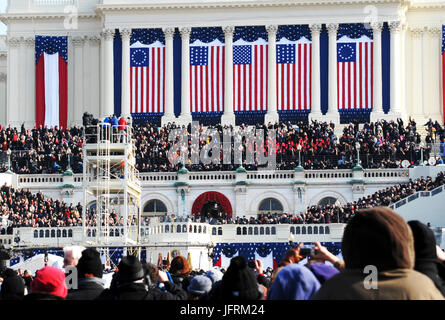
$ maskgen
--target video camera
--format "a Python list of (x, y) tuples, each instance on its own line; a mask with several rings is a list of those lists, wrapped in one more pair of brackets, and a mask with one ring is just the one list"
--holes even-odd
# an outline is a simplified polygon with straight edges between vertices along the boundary
[(97, 125), (99, 122), (99, 120), (93, 117), (93, 115), (87, 112), (86, 111), (83, 115), (83, 126), (87, 127), (88, 126)]

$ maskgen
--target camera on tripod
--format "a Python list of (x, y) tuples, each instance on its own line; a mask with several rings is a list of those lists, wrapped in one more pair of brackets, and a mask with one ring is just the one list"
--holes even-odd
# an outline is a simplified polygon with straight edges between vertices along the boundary
[(87, 112), (86, 111), (83, 115), (83, 125), (85, 130), (85, 134), (87, 138), (87, 142), (92, 143), (96, 143), (97, 141), (96, 142), (97, 127), (96, 127), (99, 122), (99, 120), (93, 117), (93, 115)]

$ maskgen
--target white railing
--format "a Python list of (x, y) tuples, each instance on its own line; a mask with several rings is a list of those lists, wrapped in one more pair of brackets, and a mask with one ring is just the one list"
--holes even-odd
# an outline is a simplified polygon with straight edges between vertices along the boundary
[[(205, 183), (220, 184), (233, 183), (237, 177), (237, 173), (230, 171), (209, 171), (207, 172), (189, 172), (185, 177), (187, 181), (193, 184)], [(366, 169), (363, 171), (365, 180), (373, 180), (390, 182), (395, 184), (409, 180), (409, 169), (401, 169)], [(344, 169), (339, 170), (304, 170), (304, 178), (308, 183), (323, 180), (350, 180), (354, 174), (352, 170)], [(258, 171), (247, 171), (246, 176), (248, 181), (267, 181), (288, 182), (296, 177), (296, 173), (292, 170), (287, 170), (265, 171), (260, 170)], [(177, 181), (179, 176), (176, 172), (136, 172), (135, 176), (139, 176), (142, 186), (151, 184), (162, 185), (162, 184), (169, 185)], [(29, 187), (33, 186), (38, 187), (43, 184), (58, 183), (63, 183), (63, 176), (60, 174), (35, 174), (31, 175), (19, 175), (19, 187)], [(83, 179), (82, 174), (74, 174), (74, 182), (82, 185)]]
[[(345, 224), (285, 224), (263, 225), (241, 225), (235, 224), (213, 225), (206, 223), (184, 222), (162, 222), (140, 227), (140, 244), (161, 243), (173, 243), (177, 244), (186, 243), (196, 243), (207, 244), (211, 242), (216, 243), (247, 242), (288, 242), (291, 234), (296, 242), (319, 241), (336, 242), (341, 241)], [(124, 241), (122, 226), (110, 227), (108, 235), (99, 235), (96, 227), (90, 227), (84, 228), (80, 226), (76, 227), (36, 228), (15, 228), (13, 233), (21, 239), (19, 245), (30, 246), (61, 246), (73, 244), (86, 245), (103, 243), (105, 238), (110, 245), (122, 245)], [(136, 235), (136, 225), (127, 229), (130, 235)], [(8, 241), (12, 241), (12, 235), (8, 235)]]
[(33, 0), (33, 4), (36, 6), (52, 6), (71, 5), (75, 5), (77, 2), (77, 0)]
[(436, 195), (445, 191), (445, 186), (443, 185), (442, 185), (430, 191), (419, 191), (409, 196), (394, 203), (389, 206), (392, 209), (396, 209), (401, 207), (408, 203), (417, 199), (421, 197), (431, 197)]

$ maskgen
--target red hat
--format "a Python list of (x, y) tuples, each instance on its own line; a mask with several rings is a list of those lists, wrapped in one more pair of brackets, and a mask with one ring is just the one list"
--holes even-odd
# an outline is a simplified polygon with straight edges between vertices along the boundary
[(36, 272), (36, 278), (32, 281), (30, 286), (31, 292), (41, 292), (51, 294), (62, 298), (66, 298), (68, 291), (67, 286), (65, 282), (65, 275), (62, 270), (55, 267), (50, 266), (46, 266)]

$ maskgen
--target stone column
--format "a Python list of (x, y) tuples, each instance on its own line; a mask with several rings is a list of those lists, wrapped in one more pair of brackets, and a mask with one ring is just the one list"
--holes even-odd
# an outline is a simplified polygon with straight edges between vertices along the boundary
[(180, 29), (182, 44), (182, 58), (181, 81), (182, 88), (181, 93), (181, 110), (180, 119), (181, 123), (186, 125), (192, 121), (192, 117), (190, 107), (190, 51), (189, 53), (191, 28), (189, 27), (185, 27)]
[(311, 112), (309, 115), (309, 120), (322, 120), (321, 105), (320, 70), (320, 33), (322, 28), (322, 24), (312, 24), (310, 25), (312, 40), (312, 51), (311, 80), (312, 78), (311, 86), (312, 90), (311, 94), (312, 98)]
[[(87, 58), (89, 61), (89, 72), (91, 80), (91, 85), (89, 89), (89, 92), (84, 90), (84, 96), (87, 95), (88, 99), (83, 98), (86, 103), (83, 107), (82, 116), (83, 112), (87, 111), (95, 116), (99, 114), (100, 106), (100, 89), (101, 91), (100, 82), (100, 44), (101, 40), (99, 35), (93, 35), (88, 37), (88, 50), (89, 56), (85, 56), (85, 46), (84, 49), (84, 65)], [(80, 124), (82, 124), (82, 118), (80, 118)]]
[(25, 55), (24, 68), (26, 65), (26, 70), (24, 70), (25, 75), (26, 75), (23, 81), (26, 81), (25, 96), (23, 112), (21, 115), (26, 128), (33, 128), (35, 124), (36, 120), (35, 113), (35, 94), (36, 90), (35, 83), (36, 78), (35, 74), (36, 70), (35, 55), (35, 37), (30, 37), (25, 39)]
[(104, 80), (104, 107), (101, 111), (101, 119), (103, 119), (107, 116), (114, 114), (114, 74), (113, 51), (113, 43), (115, 30), (107, 29), (103, 31), (102, 40), (104, 43), (104, 74), (103, 72)]
[(8, 66), (7, 88), (8, 92), (7, 99), (7, 110), (6, 114), (7, 120), (7, 124), (13, 126), (20, 128), (20, 116), (18, 107), (19, 105), (20, 85), (19, 65), (20, 63), (19, 50), (22, 40), (16, 37), (8, 38), (8, 56), (7, 60)]
[(373, 108), (371, 114), (371, 121), (373, 122), (383, 118), (384, 116), (382, 97), (382, 50), (381, 46), (382, 42), (381, 33), (383, 27), (383, 23), (372, 23), (373, 35)]
[(279, 116), (277, 110), (277, 104), (276, 65), (276, 34), (278, 30), (278, 25), (268, 25), (266, 28), (268, 35), (268, 90), (268, 105), (267, 112), (265, 116), (265, 124), (274, 123), (279, 120)]
[(235, 125), (235, 116), (233, 108), (233, 38), (235, 27), (231, 26), (227, 26), (222, 28), (225, 36), (225, 59), (224, 63), (225, 67), (225, 71), (224, 76), (225, 76), (224, 91), (224, 113), (221, 118), (221, 125)]
[(323, 120), (328, 122), (331, 121), (335, 123), (335, 124), (339, 124), (340, 120), (338, 111), (337, 88), (337, 32), (340, 25), (333, 23), (327, 25), (328, 34), (329, 40), (329, 65), (328, 69), (329, 77), (329, 90), (328, 94), (329, 100), (328, 110), (326, 114), (323, 118)]
[(172, 122), (177, 121), (174, 113), (174, 102), (173, 98), (174, 96), (173, 75), (173, 37), (175, 30), (174, 28), (164, 28), (163, 30), (165, 37), (165, 101), (164, 114), (161, 121), (163, 125)]
[(130, 102), (130, 46), (130, 42), (132, 31), (131, 29), (121, 29), (120, 32), (122, 40), (122, 93), (121, 100), (122, 98), (121, 109), (121, 116), (126, 118), (131, 117)]
[(410, 77), (412, 82), (410, 88), (407, 89), (410, 90), (410, 96), (408, 100), (411, 101), (411, 110), (410, 115), (416, 119), (416, 122), (425, 120), (424, 116), (423, 93), (423, 83), (422, 70), (423, 66), (422, 47), (422, 40), (424, 32), (424, 28), (412, 28), (411, 31), (412, 39), (411, 44), (412, 60), (411, 62), (412, 68)]
[(441, 68), (440, 59), (437, 53), (441, 51), (442, 30), (441, 26), (430, 26), (427, 30), (427, 42), (424, 47), (425, 49), (425, 55), (424, 59), (427, 64), (427, 68), (423, 69), (425, 82), (424, 87), (426, 92), (424, 92), (426, 100), (425, 103), (426, 109), (424, 114), (426, 118), (430, 118), (434, 121), (442, 122), (443, 120), (441, 113), (442, 108), (441, 103), (440, 87), (441, 79)]
[(74, 82), (73, 86), (74, 92), (74, 121), (82, 123), (82, 118), (84, 110), (84, 106), (83, 77), (83, 69), (84, 71), (83, 63), (83, 48), (85, 40), (83, 37), (74, 37), (72, 40), (74, 48), (74, 66), (75, 64), (74, 73)]
[(402, 79), (400, 71), (400, 39), (401, 25), (400, 21), (394, 21), (389, 23), (390, 33), (390, 69), (390, 112), (391, 116), (394, 120), (397, 118), (401, 117), (401, 85)]
[(6, 110), (7, 112), (7, 98), (6, 100), (7, 94), (7, 83), (6, 85), (7, 78), (7, 74), (5, 73), (0, 73), (0, 124), (4, 127), (8, 126), (7, 125)]

